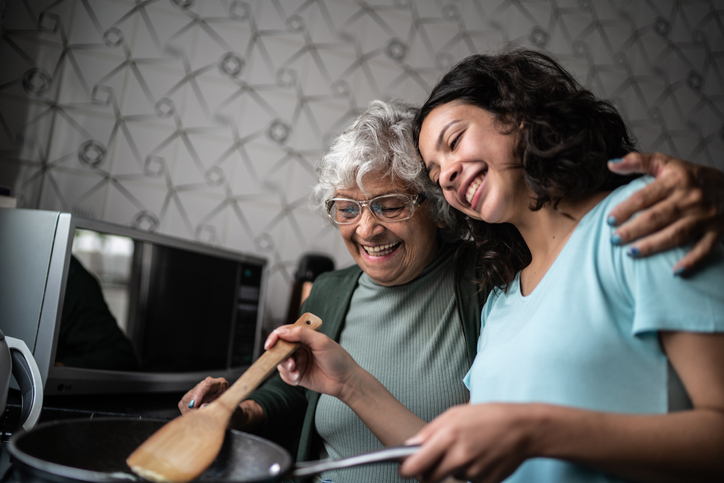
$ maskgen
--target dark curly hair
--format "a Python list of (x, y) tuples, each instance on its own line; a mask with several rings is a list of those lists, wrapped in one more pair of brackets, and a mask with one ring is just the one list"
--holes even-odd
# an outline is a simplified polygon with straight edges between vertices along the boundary
[[(557, 62), (543, 53), (527, 50), (514, 50), (496, 55), (473, 55), (461, 61), (439, 81), (413, 121), (413, 133), (419, 149), (419, 136), (423, 121), (435, 107), (454, 101), (480, 107), (493, 115), (502, 133), (516, 135), (515, 157), (524, 173), (525, 182), (533, 195), (532, 211), (549, 204), (556, 208), (562, 200), (574, 200), (595, 192), (611, 190), (628, 182), (636, 176), (622, 176), (611, 173), (606, 164), (609, 159), (622, 157), (636, 148), (625, 123), (613, 105), (584, 88)], [(506, 287), (515, 274), (530, 263), (532, 255), (514, 226), (507, 224), (494, 225), (469, 219), (467, 226), (469, 239), (478, 246), (480, 277), (479, 283), (485, 288)]]

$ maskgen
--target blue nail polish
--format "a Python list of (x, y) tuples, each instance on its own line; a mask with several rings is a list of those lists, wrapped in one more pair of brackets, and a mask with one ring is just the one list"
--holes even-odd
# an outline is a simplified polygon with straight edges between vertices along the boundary
[(615, 159), (611, 159), (607, 162), (614, 163), (614, 164), (621, 163), (623, 160), (623, 158), (613, 158)]
[(195, 400), (191, 400), (188, 405), (188, 408), (193, 408), (195, 404)]
[(632, 247), (628, 249), (627, 254), (629, 256), (633, 258), (637, 258), (639, 256), (640, 252), (638, 248), (636, 247)]
[(607, 220), (608, 225), (612, 226), (616, 226), (617, 225), (617, 221), (615, 217), (611, 215), (611, 216), (608, 217)]
[(622, 241), (620, 235), (615, 233), (611, 236), (611, 243), (614, 245), (620, 245)]
[(674, 276), (678, 276), (676, 277), (682, 276), (685, 272), (686, 271), (684, 267), (678, 267), (674, 272)]

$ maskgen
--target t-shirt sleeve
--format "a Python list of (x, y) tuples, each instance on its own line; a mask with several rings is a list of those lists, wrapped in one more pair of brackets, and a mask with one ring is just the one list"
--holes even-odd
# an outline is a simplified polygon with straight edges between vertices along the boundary
[[(662, 330), (704, 332), (724, 332), (724, 247), (717, 245), (714, 253), (707, 258), (703, 267), (691, 274), (683, 277), (674, 275), (673, 267), (692, 248), (693, 244), (673, 249), (647, 257), (635, 259), (627, 255), (628, 246), (614, 247), (607, 240), (605, 244), (610, 248), (617, 276), (617, 280), (633, 305), (633, 334)], [(609, 204), (610, 209), (652, 180), (649, 176), (633, 182), (622, 190), (615, 193)]]
[[(606, 228), (600, 232), (598, 251), (599, 265), (613, 269), (613, 279), (605, 273), (600, 281), (611, 296), (611, 303), (618, 304), (616, 312), (627, 321), (618, 320), (622, 330), (629, 330), (635, 335), (655, 331), (685, 331), (711, 333), (724, 331), (724, 246), (718, 245), (699, 270), (685, 276), (674, 276), (673, 266), (691, 250), (692, 244), (642, 258), (633, 258), (627, 255), (630, 245), (614, 246), (609, 241), (614, 229), (607, 226), (605, 219), (600, 219), (600, 226)], [(617, 190), (606, 199), (602, 214), (608, 213), (617, 205), (652, 181), (652, 177), (642, 177)]]
[(672, 266), (686, 254), (689, 248), (679, 248), (649, 257), (634, 260), (630, 259), (622, 261), (627, 264), (628, 282), (634, 301), (634, 320), (632, 330), (634, 334), (650, 331), (664, 330), (702, 332), (724, 332), (724, 249), (719, 245), (715, 252), (706, 261), (704, 267), (686, 277), (674, 276)]

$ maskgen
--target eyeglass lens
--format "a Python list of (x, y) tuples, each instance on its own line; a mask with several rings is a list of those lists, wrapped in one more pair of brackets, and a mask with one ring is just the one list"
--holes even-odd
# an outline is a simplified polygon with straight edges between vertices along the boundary
[(387, 195), (375, 198), (367, 202), (358, 202), (353, 200), (335, 199), (330, 211), (330, 216), (338, 223), (350, 223), (355, 221), (360, 217), (362, 210), (362, 205), (366, 204), (374, 216), (383, 221), (400, 221), (409, 218), (412, 212), (412, 203), (409, 197), (404, 195)]

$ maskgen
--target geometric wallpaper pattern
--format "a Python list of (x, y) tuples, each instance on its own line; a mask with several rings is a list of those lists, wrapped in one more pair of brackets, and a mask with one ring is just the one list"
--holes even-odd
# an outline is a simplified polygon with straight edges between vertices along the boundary
[(724, 9), (721, 2), (688, 0), (374, 0), (0, 0), (0, 185), (10, 187), (20, 207), (59, 210), (269, 258), (266, 310), (268, 326), (282, 322), (297, 261), (304, 252), (322, 252), (331, 255), (340, 267), (353, 263), (336, 229), (309, 212), (307, 198), (314, 181), (313, 165), (337, 134), (373, 99), (402, 98), (419, 105), (437, 79), (457, 61), (472, 53), (494, 51), (513, 44), (549, 52), (571, 70), (583, 84), (616, 104), (635, 132), (640, 150), (661, 151), (724, 170)]

